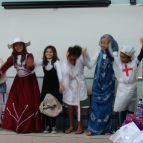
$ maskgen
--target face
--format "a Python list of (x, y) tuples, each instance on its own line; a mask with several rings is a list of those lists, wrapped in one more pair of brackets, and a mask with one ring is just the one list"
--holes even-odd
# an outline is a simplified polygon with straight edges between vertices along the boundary
[(76, 56), (69, 56), (68, 59), (69, 63), (73, 65), (75, 65), (77, 58)]
[(14, 44), (14, 49), (19, 53), (21, 53), (23, 51), (24, 47), (23, 43), (21, 42), (17, 42), (15, 43)]
[(120, 52), (120, 59), (122, 63), (126, 63), (130, 62), (131, 58), (124, 54), (125, 53)]
[(106, 40), (107, 39), (103, 38), (101, 40), (101, 49), (104, 50), (107, 48), (105, 47), (106, 45), (105, 46), (106, 42)]
[(51, 50), (50, 48), (46, 50), (45, 55), (47, 59), (52, 59), (53, 58), (53, 54), (54, 54), (52, 50), (52, 48)]

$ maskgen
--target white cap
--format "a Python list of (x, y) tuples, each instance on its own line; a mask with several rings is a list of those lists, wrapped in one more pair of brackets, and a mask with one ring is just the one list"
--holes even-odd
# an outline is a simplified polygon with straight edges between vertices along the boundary
[(122, 47), (121, 52), (130, 57), (133, 59), (135, 56), (134, 55), (135, 51), (134, 47), (133, 47), (129, 45), (125, 45), (123, 46)]

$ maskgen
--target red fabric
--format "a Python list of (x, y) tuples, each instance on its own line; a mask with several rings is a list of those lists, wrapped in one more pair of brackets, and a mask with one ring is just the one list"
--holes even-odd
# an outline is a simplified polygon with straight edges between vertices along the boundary
[(10, 68), (12, 65), (13, 67), (13, 59), (11, 55), (7, 60), (6, 63), (4, 63), (0, 70), (2, 73), (5, 73), (9, 67)]
[[(16, 76), (15, 78), (9, 94), (5, 109), (4, 115), (2, 123), (2, 128), (16, 131), (18, 133), (23, 133), (32, 132), (36, 131), (41, 130), (41, 124), (39, 108), (40, 102), (40, 93), (38, 84), (37, 79), (35, 73), (34, 73), (27, 76), (23, 77)], [(3, 66), (1, 70), (4, 72), (11, 66), (11, 58), (9, 58), (5, 64)]]

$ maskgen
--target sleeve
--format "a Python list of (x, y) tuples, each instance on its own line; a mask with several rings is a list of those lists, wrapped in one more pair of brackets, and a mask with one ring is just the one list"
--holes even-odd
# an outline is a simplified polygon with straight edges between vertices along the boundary
[[(3, 60), (0, 58), (0, 66), (3, 65)], [(0, 68), (2, 68), (0, 67)]]
[(141, 61), (143, 57), (143, 48), (142, 48), (137, 58), (138, 59), (138, 63), (137, 63), (138, 65), (140, 61)]
[(143, 57), (143, 49), (141, 47), (141, 50), (139, 54), (135, 60), (135, 61), (138, 67)]
[(93, 68), (96, 64), (97, 62), (97, 58), (99, 53), (96, 53), (91, 60), (87, 51), (86, 53), (83, 57), (85, 67), (86, 65), (88, 69), (89, 69)]
[(114, 57), (111, 46), (111, 42), (109, 45), (109, 49), (108, 47), (106, 50), (107, 57), (111, 60), (109, 61), (114, 61)]
[(31, 71), (34, 70), (34, 59), (33, 54), (28, 54), (27, 57), (26, 64), (26, 68)]
[(12, 66), (13, 66), (13, 59), (11, 55), (7, 60), (2, 66), (0, 70), (0, 74), (4, 74), (8, 69), (9, 68)]
[(60, 83), (62, 80), (62, 73), (60, 63), (61, 62), (57, 61), (54, 63), (54, 67), (57, 71), (57, 73), (59, 81)]
[(62, 67), (62, 81), (64, 86), (64, 90), (68, 90), (69, 84), (69, 80), (70, 82), (69, 78), (69, 74), (68, 69), (66, 63), (67, 62), (63, 62)]
[(44, 60), (40, 59), (39, 60), (34, 62), (34, 64), (37, 68), (38, 67), (43, 65), (43, 61)]

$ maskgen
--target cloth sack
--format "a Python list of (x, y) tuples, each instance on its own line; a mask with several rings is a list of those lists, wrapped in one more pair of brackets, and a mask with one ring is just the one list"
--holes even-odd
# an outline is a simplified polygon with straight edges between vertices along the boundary
[(39, 108), (40, 110), (40, 112), (50, 117), (55, 117), (59, 115), (62, 111), (62, 109), (63, 109), (61, 104), (60, 103), (53, 95), (49, 94), (48, 93), (45, 97), (43, 103), (42, 101)]

